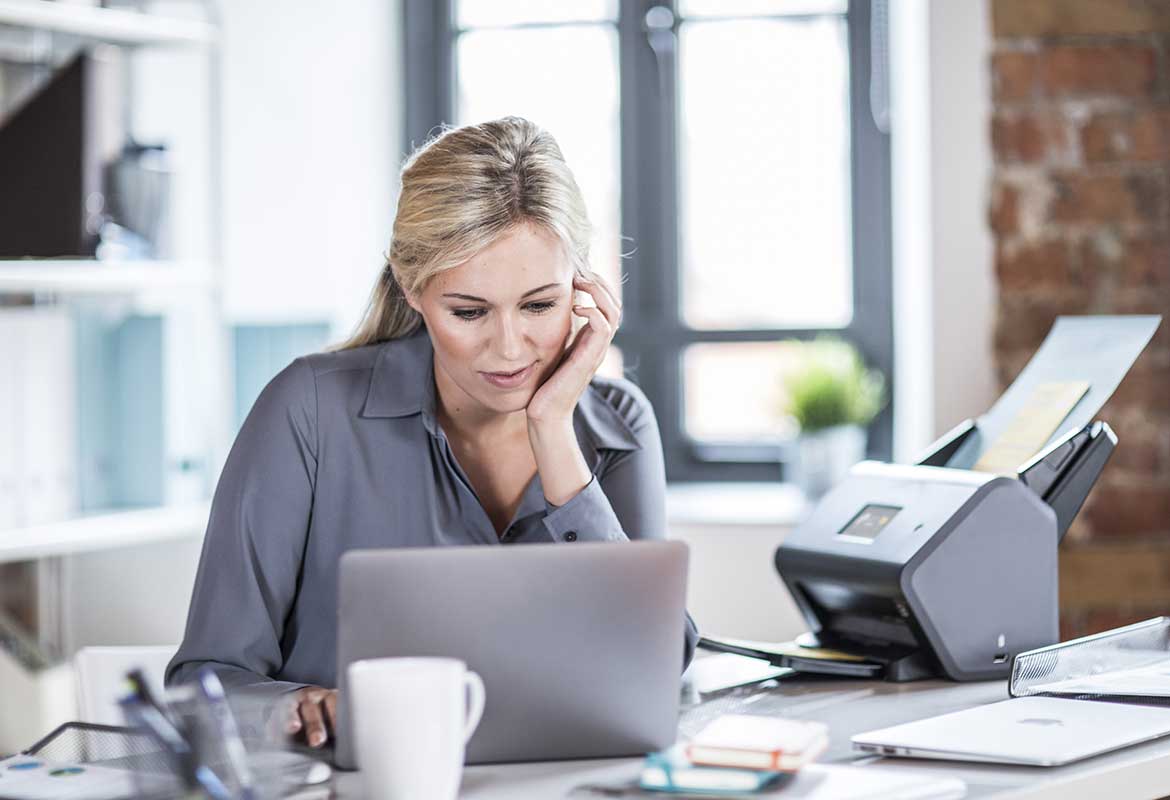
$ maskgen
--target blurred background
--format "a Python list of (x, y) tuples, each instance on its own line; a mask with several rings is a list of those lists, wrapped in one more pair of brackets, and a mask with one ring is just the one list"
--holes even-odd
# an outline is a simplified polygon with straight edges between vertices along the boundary
[[(342, 340), (360, 318), (389, 243), (401, 160), (442, 126), (524, 115), (554, 133), (579, 181), (595, 226), (594, 265), (621, 287), (626, 316), (605, 369), (638, 382), (657, 409), (667, 460), (671, 535), (692, 545), (691, 609), (704, 631), (758, 639), (789, 638), (803, 627), (771, 564), (776, 545), (840, 468), (863, 457), (907, 461), (952, 425), (985, 412), (1038, 346), (1057, 314), (1165, 312), (1170, 306), (1170, 0), (558, 0), (348, 0), (342, 5), (264, 0), (0, 0), (0, 688), (0, 750), (75, 708), (60, 700), (77, 650), (90, 645), (175, 645), (180, 639), (212, 490), (234, 434), (263, 385), (292, 359)], [(1170, 597), (1170, 336), (1164, 326), (1102, 415), (1118, 431), (1120, 447), (1061, 551), (1063, 632), (1077, 635), (1163, 612)], [(838, 379), (808, 386), (825, 359)]]

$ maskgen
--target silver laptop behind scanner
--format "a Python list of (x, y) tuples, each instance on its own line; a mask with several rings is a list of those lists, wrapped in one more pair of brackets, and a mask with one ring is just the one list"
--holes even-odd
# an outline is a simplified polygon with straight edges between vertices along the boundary
[(1170, 734), (1170, 708), (1098, 701), (1031, 696), (997, 702), (854, 736), (852, 740), (855, 750), (885, 755), (1043, 766), (1061, 765)]
[(636, 755), (661, 749), (676, 741), (684, 640), (685, 598), (688, 551), (682, 542), (656, 542), (551, 544), (499, 547), (481, 546), (350, 551), (340, 561), (338, 667), (340, 703), (335, 762), (344, 769), (354, 766), (345, 677), (348, 665), (354, 660), (393, 656), (444, 656), (462, 659), (485, 680), (485, 713), (466, 750), (467, 763)]

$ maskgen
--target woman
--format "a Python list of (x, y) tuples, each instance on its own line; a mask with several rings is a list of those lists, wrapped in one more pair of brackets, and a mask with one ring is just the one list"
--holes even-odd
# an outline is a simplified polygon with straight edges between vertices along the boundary
[[(326, 741), (335, 706), (337, 567), (341, 553), (353, 548), (625, 540), (663, 537), (665, 532), (663, 455), (653, 409), (630, 382), (595, 377), (620, 319), (615, 297), (588, 267), (589, 226), (581, 194), (553, 138), (529, 121), (507, 118), (448, 131), (421, 148), (405, 165), (389, 257), (357, 335), (335, 351), (299, 358), (275, 377), (260, 395), (237, 437), (217, 487), (183, 643), (168, 669), (168, 683), (185, 681), (204, 665), (214, 667), (224, 684), (274, 696), (296, 692), (289, 728), (317, 747)], [(683, 663), (689, 660), (697, 635), (688, 618)], [(574, 337), (574, 317), (586, 322)]]

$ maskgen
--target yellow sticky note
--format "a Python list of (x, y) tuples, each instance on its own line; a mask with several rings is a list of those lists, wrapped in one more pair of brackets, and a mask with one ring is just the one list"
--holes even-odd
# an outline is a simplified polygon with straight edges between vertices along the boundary
[(1085, 381), (1043, 383), (1037, 386), (1032, 395), (996, 440), (990, 444), (974, 467), (975, 470), (1017, 476), (1020, 467), (1039, 452), (1070, 412), (1088, 391), (1091, 385)]

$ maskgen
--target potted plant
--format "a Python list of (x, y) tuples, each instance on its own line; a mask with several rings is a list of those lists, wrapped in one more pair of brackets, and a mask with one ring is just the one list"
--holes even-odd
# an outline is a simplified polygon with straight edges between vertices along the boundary
[(800, 433), (790, 451), (788, 462), (789, 479), (800, 487), (809, 499), (817, 499), (844, 477), (851, 466), (865, 457), (866, 427), (885, 404), (885, 380), (879, 371), (867, 368), (855, 347), (837, 338), (824, 337), (799, 345), (803, 351), (798, 367), (784, 377), (785, 411), (798, 425)]

